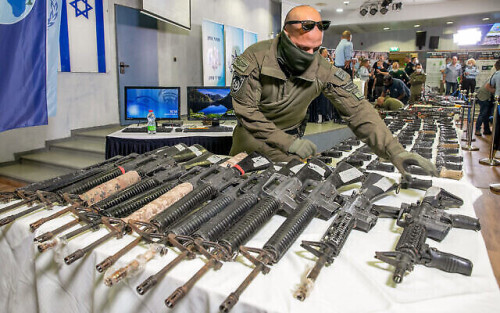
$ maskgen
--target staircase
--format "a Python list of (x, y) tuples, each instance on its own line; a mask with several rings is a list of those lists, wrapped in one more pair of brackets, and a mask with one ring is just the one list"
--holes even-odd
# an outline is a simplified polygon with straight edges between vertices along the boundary
[(102, 161), (105, 159), (105, 137), (110, 134), (124, 127), (118, 125), (109, 125), (88, 129), (73, 130), (69, 138), (62, 139), (46, 142), (46, 148), (34, 151), (16, 154), (17, 161), (13, 164), (10, 162), (4, 165), (0, 165), (0, 177), (28, 183), (39, 181), (58, 176), (83, 168)]

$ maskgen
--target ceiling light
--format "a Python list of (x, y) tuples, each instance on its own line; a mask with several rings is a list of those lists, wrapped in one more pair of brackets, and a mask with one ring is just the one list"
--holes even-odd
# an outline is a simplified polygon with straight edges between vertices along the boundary
[(392, 9), (395, 10), (401, 10), (402, 8), (402, 2), (400, 2), (392, 4)]
[(491, 19), (488, 17), (486, 17), (481, 20), (486, 21), (487, 21)]
[(414, 27), (417, 28), (421, 26), (420, 24), (415, 24)]
[(344, 11), (343, 10), (342, 8), (338, 8), (337, 7), (336, 12), (340, 13)]
[(360, 13), (363, 17), (364, 16), (368, 13), (367, 7), (363, 7), (360, 9)]
[(351, 2), (347, 1), (342, 2), (345, 4), (343, 5), (347, 5)]
[(450, 21), (446, 22), (446, 24), (450, 25), (454, 23), (453, 21)]
[(386, 7), (381, 7), (380, 9), (380, 13), (384, 15), (385, 14), (388, 12), (388, 8)]
[(384, 27), (383, 30), (390, 30), (390, 28), (388, 27)]
[(370, 8), (370, 13), (371, 15), (375, 15), (378, 11), (378, 5), (376, 4), (372, 4)]

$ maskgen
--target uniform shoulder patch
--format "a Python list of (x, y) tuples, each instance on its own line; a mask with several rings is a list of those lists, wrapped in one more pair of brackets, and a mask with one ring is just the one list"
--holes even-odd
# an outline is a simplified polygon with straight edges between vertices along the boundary
[(233, 65), (233, 69), (236, 71), (240, 73), (244, 73), (247, 69), (249, 67), (250, 63), (246, 58), (240, 55), (234, 60)]
[(236, 75), (233, 76), (231, 86), (231, 93), (235, 94), (236, 93), (240, 90), (243, 85), (244, 81), (245, 81), (246, 77), (242, 76), (240, 76), (236, 74)]
[(343, 81), (344, 80), (349, 76), (349, 74), (343, 70), (339, 68), (338, 68), (336, 72), (333, 74), (341, 80)]

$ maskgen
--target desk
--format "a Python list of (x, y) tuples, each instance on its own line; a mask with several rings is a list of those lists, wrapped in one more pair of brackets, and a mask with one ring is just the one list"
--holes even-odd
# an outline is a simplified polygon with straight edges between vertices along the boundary
[[(467, 313), (474, 312), (500, 312), (500, 292), (495, 280), (481, 233), (459, 229), (452, 230), (441, 244), (428, 240), (429, 245), (443, 251), (469, 258), (475, 264), (471, 277), (448, 273), (418, 265), (397, 287), (391, 284), (392, 273), (387, 265), (374, 259), (374, 251), (392, 251), (402, 231), (393, 220), (381, 219), (369, 233), (353, 231), (339, 256), (331, 266), (323, 269), (310, 296), (303, 302), (293, 299), (292, 294), (307, 266), (314, 265), (314, 259), (299, 246), (300, 240), (318, 240), (331, 222), (315, 219), (268, 275), (259, 275), (242, 296), (231, 312), (337, 312), (341, 313), (380, 312), (398, 313), (405, 312)], [(137, 295), (134, 288), (150, 275), (158, 270), (178, 254), (170, 250), (166, 256), (154, 259), (148, 263), (143, 273), (109, 289), (103, 283), (103, 275), (96, 272), (95, 265), (135, 238), (130, 236), (108, 242), (94, 250), (91, 254), (69, 266), (60, 261), (63, 257), (106, 233), (103, 229), (71, 240), (63, 253), (47, 252), (40, 255), (33, 246), (33, 237), (71, 220), (72, 216), (66, 216), (42, 226), (35, 234), (29, 232), (28, 225), (41, 217), (51, 215), (51, 211), (40, 211), (0, 229), (0, 259), (1, 269), (0, 298), (0, 312), (79, 312), (114, 312), (118, 313), (169, 312), (164, 303), (164, 299), (205, 263), (199, 258), (184, 262), (168, 274), (157, 286), (144, 296)], [(218, 306), (238, 285), (251, 270), (239, 257), (236, 262), (225, 263), (219, 271), (211, 271), (201, 279), (195, 287), (171, 312), (218, 312)], [(473, 204), (480, 195), (480, 191), (467, 182), (433, 178), (434, 185), (441, 187), (463, 198), (464, 204), (460, 209), (450, 209), (449, 212), (474, 216)], [(375, 203), (386, 205), (398, 205), (403, 202), (410, 203), (421, 199), (425, 192), (416, 190), (402, 190), (398, 195), (392, 193)], [(276, 215), (253, 238), (247, 245), (260, 248), (285, 219)], [(137, 247), (118, 261), (117, 266), (124, 266), (138, 254), (145, 251), (145, 247)], [(395, 179), (399, 175), (384, 173)]]
[(131, 153), (137, 153), (141, 154), (164, 146), (170, 146), (182, 143), (187, 145), (200, 144), (212, 153), (222, 155), (229, 155), (232, 144), (232, 132), (181, 132), (159, 133), (152, 135), (144, 133), (125, 133), (120, 130), (106, 136), (106, 159), (110, 158), (116, 155), (127, 155)]

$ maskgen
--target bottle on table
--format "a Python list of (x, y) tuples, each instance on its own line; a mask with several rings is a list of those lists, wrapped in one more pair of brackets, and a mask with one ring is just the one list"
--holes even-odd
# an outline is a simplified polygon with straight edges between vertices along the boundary
[(147, 116), (147, 130), (148, 134), (156, 134), (156, 120), (153, 110), (149, 110), (149, 112)]

